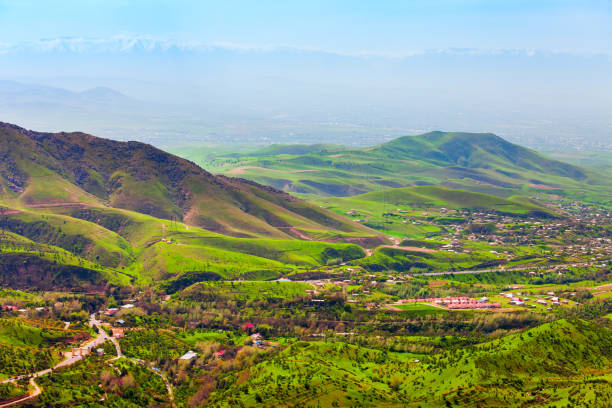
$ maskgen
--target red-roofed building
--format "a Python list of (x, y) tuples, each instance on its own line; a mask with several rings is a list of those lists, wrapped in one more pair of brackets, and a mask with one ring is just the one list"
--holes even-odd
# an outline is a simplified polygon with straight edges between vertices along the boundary
[(111, 332), (112, 337), (117, 338), (121, 338), (125, 337), (124, 332), (124, 330), (119, 328), (113, 328), (112, 327)]

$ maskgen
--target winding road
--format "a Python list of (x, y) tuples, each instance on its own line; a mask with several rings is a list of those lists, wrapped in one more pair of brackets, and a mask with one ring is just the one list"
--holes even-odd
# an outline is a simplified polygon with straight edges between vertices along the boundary
[[(1, 381), (0, 383), (7, 383), (29, 378), (30, 385), (34, 388), (34, 391), (20, 399), (0, 405), (0, 408), (2, 408), (18, 404), (38, 396), (42, 391), (41, 389), (34, 380), (35, 378), (49, 373), (56, 369), (71, 365), (79, 361), (85, 357), (85, 355), (71, 353), (71, 355), (51, 368), (43, 370), (30, 374), (26, 374), (14, 377)], [(120, 347), (115, 339), (110, 337), (101, 329), (99, 321), (95, 319), (95, 314), (91, 314), (89, 323), (91, 327), (98, 327), (98, 336), (81, 346), (81, 349), (86, 348), (92, 349), (100, 345), (109, 339), (114, 343), (116, 348)]]
[[(9, 378), (0, 382), (2, 384), (29, 378), (29, 383), (34, 389), (32, 392), (22, 398), (2, 404), (0, 404), (0, 408), (3, 408), (20, 404), (41, 394), (42, 390), (35, 382), (35, 378), (50, 373), (56, 369), (69, 366), (78, 362), (88, 355), (79, 353), (74, 353), (51, 368), (43, 370), (30, 374), (26, 374)], [(108, 340), (112, 342), (115, 347), (117, 356), (107, 361), (109, 363), (125, 357), (116, 338), (109, 336), (102, 328), (102, 323), (95, 318), (95, 314), (91, 314), (89, 322), (90, 327), (96, 327), (98, 331), (98, 335), (93, 339), (82, 345), (80, 349), (86, 349), (93, 350)], [(128, 360), (146, 367), (152, 370), (152, 372), (160, 377), (164, 383), (168, 392), (171, 406), (175, 407), (172, 388), (167, 378), (160, 370), (150, 366), (146, 362), (132, 358), (127, 358)]]

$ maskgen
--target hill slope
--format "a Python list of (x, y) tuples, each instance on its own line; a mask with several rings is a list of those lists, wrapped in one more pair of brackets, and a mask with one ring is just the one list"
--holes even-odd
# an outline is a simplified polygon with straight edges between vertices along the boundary
[(15, 288), (62, 289), (100, 291), (108, 284), (151, 284), (162, 281), (172, 282), (173, 288), (206, 279), (246, 278), (271, 279), (300, 268), (309, 268), (363, 257), (366, 253), (354, 243), (374, 246), (382, 241), (378, 234), (341, 216), (295, 198), (283, 192), (247, 180), (213, 175), (188, 161), (141, 143), (112, 141), (80, 133), (43, 133), (30, 131), (8, 124), (0, 124), (0, 284)]
[(370, 152), (387, 156), (391, 158), (412, 159), (421, 159), (444, 165), (458, 165), (470, 168), (501, 168), (535, 171), (553, 175), (571, 178), (575, 180), (584, 180), (587, 176), (583, 171), (575, 166), (547, 158), (531, 150), (509, 142), (500, 137), (490, 133), (478, 133), (444, 132), (437, 131), (417, 136), (404, 136), (369, 150)]
[(8, 124), (0, 124), (0, 198), (13, 205), (31, 207), (65, 203), (83, 203), (93, 206), (107, 206), (126, 209), (165, 219), (176, 219), (217, 232), (237, 236), (266, 236), (280, 238), (304, 238), (293, 229), (297, 227), (364, 233), (366, 229), (347, 222), (340, 217), (300, 201), (282, 192), (244, 180), (212, 175), (194, 164), (148, 145), (136, 142), (117, 142), (80, 133), (43, 133), (30, 131)]
[(432, 132), (422, 135), (402, 137), (380, 145), (362, 149), (339, 149), (327, 151), (315, 145), (294, 150), (291, 145), (285, 149), (277, 145), (248, 154), (211, 157), (189, 156), (209, 169), (227, 174), (235, 174), (292, 193), (321, 196), (351, 196), (382, 189), (432, 184), (507, 197), (518, 194), (551, 193), (586, 201), (611, 202), (607, 191), (612, 185), (612, 181), (604, 174), (600, 174), (549, 158), (531, 150), (511, 143), (493, 134), (446, 132)]
[(548, 210), (541, 206), (524, 201), (502, 198), (486, 194), (446, 188), (439, 186), (414, 186), (367, 193), (349, 198), (338, 199), (343, 200), (350, 204), (356, 200), (370, 202), (385, 203), (395, 205), (407, 205), (412, 207), (421, 208), (425, 206), (432, 206), (456, 208), (485, 209), (501, 213), (518, 214), (533, 214), (544, 215), (548, 214)]
[[(299, 342), (285, 349), (269, 360), (249, 369), (248, 376), (241, 373), (228, 375), (223, 383), (231, 385), (212, 397), (211, 406), (258, 406), (258, 399), (264, 398), (272, 405), (334, 406), (449, 407), (595, 406), (608, 406), (610, 399), (609, 389), (612, 336), (610, 329), (580, 320), (571, 321), (561, 320), (473, 347), (446, 351), (438, 355), (425, 357), (386, 352), (341, 343)], [(280, 379), (291, 379), (290, 386)]]

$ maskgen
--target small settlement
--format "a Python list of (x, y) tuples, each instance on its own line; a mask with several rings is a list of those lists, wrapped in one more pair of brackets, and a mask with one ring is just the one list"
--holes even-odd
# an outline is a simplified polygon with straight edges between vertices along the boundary
[(442, 306), (448, 309), (484, 309), (501, 308), (501, 303), (490, 303), (488, 298), (475, 299), (467, 297), (445, 297), (443, 298), (430, 298), (408, 299), (402, 299), (398, 301), (399, 304), (414, 303), (422, 303)]

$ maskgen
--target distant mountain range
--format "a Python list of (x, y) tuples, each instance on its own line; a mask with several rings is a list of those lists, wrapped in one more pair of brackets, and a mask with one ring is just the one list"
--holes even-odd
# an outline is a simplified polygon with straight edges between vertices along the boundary
[(12, 44), (0, 44), (0, 78), (75, 89), (85, 89), (102, 85), (138, 99), (165, 106), (158, 110), (141, 101), (139, 111), (125, 115), (121, 106), (106, 117), (78, 117), (82, 109), (50, 112), (12, 105), (7, 98), (2, 120), (32, 128), (56, 131), (79, 130), (107, 137), (145, 141), (161, 147), (197, 140), (215, 142), (221, 140), (242, 143), (337, 143), (356, 146), (372, 145), (406, 134), (420, 133), (440, 128), (495, 132), (521, 144), (540, 149), (561, 145), (578, 149), (610, 149), (608, 120), (611, 101), (605, 90), (610, 88), (610, 59), (604, 55), (586, 55), (528, 50), (446, 49), (424, 50), (395, 55), (370, 55), (366, 52), (339, 53), (332, 50), (300, 49), (278, 46), (255, 48), (237, 44), (210, 44), (125, 36), (105, 38), (51, 38)]
[(93, 109), (100, 108), (100, 104), (129, 104), (133, 105), (141, 103), (107, 87), (96, 87), (80, 92), (75, 92), (60, 88), (38, 85), (24, 84), (19, 82), (2, 80), (0, 83), (0, 106), (6, 107), (20, 105), (42, 105), (46, 106), (53, 105), (69, 107), (79, 107), (85, 109), (84, 103), (89, 104), (88, 109)]

